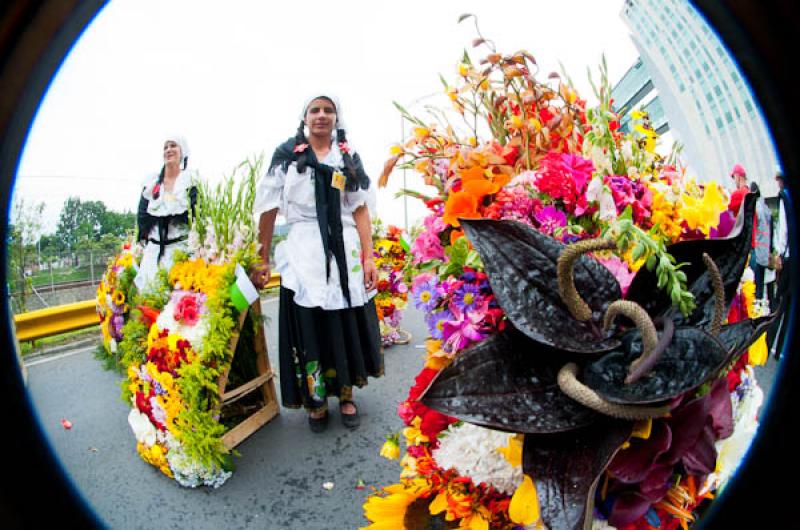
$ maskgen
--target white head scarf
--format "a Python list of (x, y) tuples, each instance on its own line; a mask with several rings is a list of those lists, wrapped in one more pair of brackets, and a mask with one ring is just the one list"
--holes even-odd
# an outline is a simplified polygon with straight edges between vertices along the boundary
[(170, 134), (165, 137), (164, 141), (172, 141), (178, 144), (180, 148), (181, 152), (181, 163), (185, 168), (187, 161), (189, 154), (189, 148), (188, 144), (186, 140), (182, 135), (174, 134)]
[(346, 129), (345, 123), (343, 118), (342, 109), (339, 99), (335, 96), (325, 91), (320, 91), (312, 93), (314, 94), (306, 99), (302, 108), (300, 119), (304, 121), (309, 106), (314, 99), (325, 98), (332, 101), (336, 110), (337, 120), (334, 129)]

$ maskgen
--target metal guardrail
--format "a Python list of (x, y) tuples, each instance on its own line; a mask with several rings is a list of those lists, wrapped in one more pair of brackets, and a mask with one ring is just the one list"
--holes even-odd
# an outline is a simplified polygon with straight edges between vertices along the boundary
[[(51, 307), (19, 314), (14, 316), (17, 340), (21, 342), (35, 340), (71, 331), (88, 328), (99, 324), (99, 319), (96, 309), (96, 301), (93, 299), (85, 301)], [(273, 288), (280, 286), (280, 274), (272, 273), (270, 279), (265, 288)]]

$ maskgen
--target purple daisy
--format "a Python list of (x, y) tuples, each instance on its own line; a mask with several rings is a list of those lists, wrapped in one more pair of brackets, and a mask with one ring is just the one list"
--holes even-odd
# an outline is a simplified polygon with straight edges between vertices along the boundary
[(444, 340), (444, 323), (453, 319), (454, 317), (452, 313), (447, 309), (432, 313), (427, 316), (426, 321), (432, 338), (436, 340)]
[(474, 284), (464, 283), (454, 292), (452, 302), (458, 309), (460, 311), (465, 313), (473, 311), (482, 303), (483, 299), (480, 293), (480, 288)]

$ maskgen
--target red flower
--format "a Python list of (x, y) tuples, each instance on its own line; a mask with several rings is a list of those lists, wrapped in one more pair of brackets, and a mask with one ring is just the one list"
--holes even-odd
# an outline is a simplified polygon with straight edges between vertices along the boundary
[(349, 146), (347, 142), (339, 142), (338, 145), (339, 149), (342, 154), (349, 154), (350, 150)]
[(156, 321), (160, 313), (160, 312), (149, 307), (145, 305), (138, 305), (137, 307), (141, 312), (142, 316), (140, 321), (148, 328)]
[(294, 147), (293, 152), (296, 153), (301, 153), (307, 149), (309, 145), (306, 143), (302, 143), (304, 144), (299, 144)]
[(154, 186), (152, 190), (152, 195), (155, 199), (159, 197), (161, 184), (160, 182), (157, 182)]

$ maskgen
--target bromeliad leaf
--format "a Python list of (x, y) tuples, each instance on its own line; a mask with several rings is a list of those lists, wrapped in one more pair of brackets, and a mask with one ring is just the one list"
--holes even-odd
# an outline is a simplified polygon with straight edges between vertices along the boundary
[(599, 481), (607, 465), (631, 433), (632, 425), (628, 422), (604, 420), (594, 425), (567, 433), (543, 435), (526, 435), (523, 448), (523, 472), (534, 478), (539, 502), (542, 520), (550, 530), (580, 530), (591, 526), (595, 492)]
[(423, 404), (444, 414), (478, 425), (511, 432), (538, 433), (551, 433), (571, 430), (596, 422), (600, 416), (567, 397), (557, 386), (557, 372), (567, 360), (564, 354), (533, 341), (515, 329), (509, 328), (461, 352), (452, 364), (444, 368), (420, 400)]
[[(745, 198), (733, 229), (727, 237), (723, 238), (684, 241), (668, 246), (667, 250), (677, 263), (687, 263), (680, 269), (686, 276), (686, 284), (696, 303), (696, 310), (685, 318), (678, 314), (674, 318), (676, 325), (693, 325), (705, 327), (712, 321), (714, 309), (714, 297), (711, 277), (702, 259), (703, 253), (707, 253), (717, 265), (723, 280), (725, 296), (725, 308), (729, 307), (747, 263), (751, 246), (754, 215), (758, 194), (748, 193)], [(658, 289), (658, 274), (643, 266), (635, 276), (625, 298), (639, 304), (653, 317), (664, 315), (669, 311), (672, 305), (669, 294)]]
[(572, 316), (558, 293), (556, 262), (565, 245), (523, 224), (514, 221), (476, 220), (463, 219), (462, 225), (468, 238), (481, 257), (493, 291), (502, 309), (518, 329), (537, 342), (566, 351), (586, 353), (607, 351), (617, 346), (619, 342), (602, 332), (602, 316), (609, 304), (621, 297), (619, 284), (609, 270), (590, 257), (580, 256), (574, 267), (575, 284), (579, 293), (589, 305), (593, 313), (590, 320), (581, 323)]

